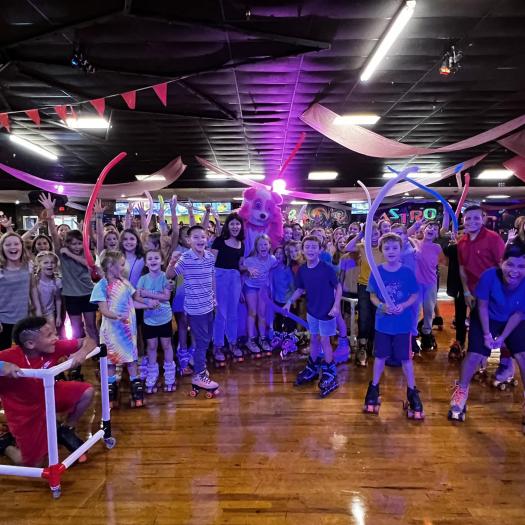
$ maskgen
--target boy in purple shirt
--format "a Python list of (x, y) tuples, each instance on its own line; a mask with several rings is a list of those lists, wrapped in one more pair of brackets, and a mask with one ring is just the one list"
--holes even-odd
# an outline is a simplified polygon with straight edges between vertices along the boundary
[[(306, 292), (307, 319), (311, 336), (311, 344), (310, 355), (305, 369), (298, 374), (295, 384), (299, 385), (314, 381), (319, 375), (319, 367), (321, 371), (321, 378), (319, 382), (320, 396), (325, 397), (338, 387), (337, 373), (333, 357), (333, 352), (330, 337), (336, 335), (336, 317), (339, 312), (342, 288), (333, 267), (320, 259), (321, 243), (317, 237), (307, 236), (302, 243), (303, 252), (307, 262), (299, 268), (296, 277), (296, 290), (283, 308), (289, 310), (292, 304)], [(324, 352), (324, 361), (320, 358)]]

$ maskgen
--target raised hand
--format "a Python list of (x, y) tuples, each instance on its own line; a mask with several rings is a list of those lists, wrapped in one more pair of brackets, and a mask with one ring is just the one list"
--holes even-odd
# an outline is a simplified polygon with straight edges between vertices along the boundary
[(94, 210), (95, 214), (103, 214), (107, 207), (103, 206), (102, 207), (102, 203), (101, 199), (96, 199), (94, 207)]
[(45, 193), (41, 193), (38, 200), (39, 200), (40, 204), (47, 210), (49, 210), (53, 211), (56, 203), (56, 200), (51, 198), (51, 194), (49, 192), (46, 197)]

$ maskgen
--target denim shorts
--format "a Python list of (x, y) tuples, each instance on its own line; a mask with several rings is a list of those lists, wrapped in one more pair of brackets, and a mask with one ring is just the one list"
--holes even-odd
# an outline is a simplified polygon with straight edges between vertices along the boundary
[(336, 336), (336, 319), (335, 317), (329, 320), (320, 320), (314, 317), (307, 313), (307, 320), (309, 327), (309, 331), (311, 335), (330, 336)]
[(411, 343), (412, 341), (412, 337), (410, 333), (398, 334), (393, 335), (380, 332), (376, 330), (374, 340), (374, 356), (377, 358), (391, 358), (400, 361), (406, 361), (411, 359), (412, 351)]

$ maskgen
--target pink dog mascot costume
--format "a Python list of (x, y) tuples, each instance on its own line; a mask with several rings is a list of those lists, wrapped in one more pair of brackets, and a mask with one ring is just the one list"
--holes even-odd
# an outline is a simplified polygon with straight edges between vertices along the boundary
[(239, 212), (240, 217), (244, 220), (245, 244), (245, 256), (248, 256), (254, 247), (255, 239), (262, 234), (267, 234), (271, 240), (272, 248), (277, 247), (281, 243), (283, 232), (283, 219), (279, 205), (282, 203), (282, 198), (279, 194), (263, 188), (250, 187), (243, 192), (243, 202)]

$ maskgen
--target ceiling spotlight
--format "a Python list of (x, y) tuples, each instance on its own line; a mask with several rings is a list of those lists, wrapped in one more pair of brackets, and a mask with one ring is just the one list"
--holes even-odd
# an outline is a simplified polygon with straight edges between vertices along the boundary
[(454, 45), (451, 45), (450, 48), (445, 51), (439, 71), (440, 75), (447, 76), (457, 73), (461, 67), (460, 62), (463, 56), (462, 51), (458, 50)]
[(275, 193), (277, 193), (281, 195), (285, 193), (286, 193), (286, 181), (283, 179), (277, 179), (273, 181), (272, 188)]

